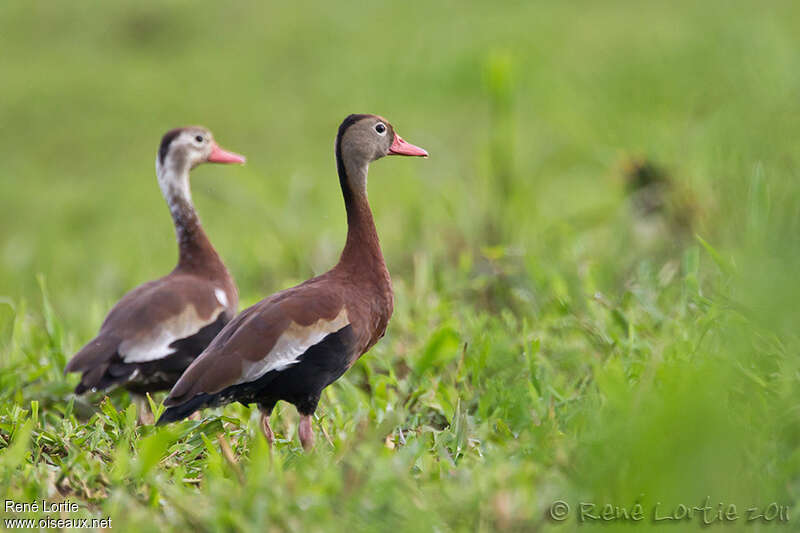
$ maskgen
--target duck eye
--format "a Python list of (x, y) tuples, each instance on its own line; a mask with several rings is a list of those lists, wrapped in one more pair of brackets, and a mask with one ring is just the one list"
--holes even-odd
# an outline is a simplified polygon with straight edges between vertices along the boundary
[(382, 123), (378, 122), (374, 127), (375, 131), (380, 135), (384, 135), (386, 131), (386, 126)]
[(195, 138), (195, 141), (199, 143), (202, 143), (204, 140), (203, 136), (199, 135), (198, 134)]

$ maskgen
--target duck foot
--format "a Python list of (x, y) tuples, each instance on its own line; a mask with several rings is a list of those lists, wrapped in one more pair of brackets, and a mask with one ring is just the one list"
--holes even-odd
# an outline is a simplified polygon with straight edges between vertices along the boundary
[(311, 415), (301, 415), (298, 428), (298, 434), (303, 447), (306, 452), (310, 451), (313, 447), (314, 443), (314, 436), (311, 421)]
[(136, 393), (130, 393), (132, 403), (136, 404), (138, 421), (139, 425), (153, 425), (155, 422), (154, 415), (150, 410), (148, 401), (146, 396)]
[(270, 426), (269, 421), (269, 414), (265, 411), (261, 411), (261, 428), (267, 442), (270, 447), (273, 445), (275, 439), (274, 434)]

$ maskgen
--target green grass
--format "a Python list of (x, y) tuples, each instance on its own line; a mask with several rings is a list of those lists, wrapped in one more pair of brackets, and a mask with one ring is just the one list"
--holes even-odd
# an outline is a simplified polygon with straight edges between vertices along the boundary
[[(662, 517), (684, 505), (736, 504), (739, 517), (725, 531), (797, 530), (800, 495), (800, 335), (800, 98), (800, 7), (794, 3), (698, 2), (649, 3), (423, 2), (354, 4), (304, 1), (295, 4), (135, 2), (32, 5), (14, 0), (0, 4), (0, 448), (0, 496), (18, 501), (71, 499), (82, 506), (76, 517), (112, 517), (112, 529), (302, 531), (570, 531), (598, 526), (578, 524), (579, 502), (645, 508), (643, 522), (606, 524), (602, 530), (700, 530), (699, 516), (671, 526), (651, 520), (656, 503)], [(193, 174), (193, 192), (204, 226), (238, 282), (243, 306), (331, 267), (344, 241), (344, 213), (331, 151), (337, 123), (351, 111), (385, 115), (406, 139), (429, 150), (430, 160), (382, 159), (370, 171), (370, 198), (397, 296), (387, 336), (323, 395), (315, 424), (317, 446), (311, 454), (299, 451), (294, 408), (281, 404), (274, 415), (278, 444), (270, 453), (258, 429), (258, 412), (238, 405), (204, 412), (205, 419), (158, 428), (136, 426), (134, 409), (124, 391), (74, 398), (75, 377), (61, 375), (67, 359), (95, 334), (107, 310), (128, 288), (168, 272), (177, 257), (170, 221), (155, 180), (153, 162), (159, 136), (173, 126), (198, 122), (211, 128), (222, 146), (249, 156), (245, 168), (200, 167)], [(625, 179), (643, 160), (669, 181), (651, 216), (626, 192)], [(746, 522), (748, 507), (791, 506), (789, 523)], [(558, 499), (572, 506), (565, 522), (550, 521), (547, 509)], [(0, 518), (44, 515), (0, 511)]]

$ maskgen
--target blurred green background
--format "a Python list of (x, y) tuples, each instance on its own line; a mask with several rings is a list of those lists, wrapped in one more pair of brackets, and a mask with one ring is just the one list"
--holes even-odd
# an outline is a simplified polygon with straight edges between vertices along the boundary
[[(795, 2), (402, 2), (34, 2), (0, 3), (0, 487), (13, 499), (66, 497), (89, 506), (85, 516), (112, 516), (115, 530), (145, 527), (266, 530), (573, 531), (580, 501), (644, 508), (648, 517), (634, 526), (615, 520), (606, 529), (659, 529), (651, 511), (671, 514), (679, 504), (734, 503), (740, 516), (728, 530), (797, 529), (797, 519), (746, 521), (749, 506), (794, 506), (800, 497), (799, 329), (800, 319), (800, 6)], [(275, 415), (280, 444), (271, 456), (263, 447), (255, 414), (238, 405), (206, 413), (206, 420), (159, 430), (135, 427), (125, 392), (76, 399), (69, 395), (76, 377), (60, 375), (66, 359), (95, 334), (109, 307), (131, 287), (169, 272), (177, 257), (171, 221), (155, 180), (154, 159), (160, 136), (171, 127), (197, 123), (211, 128), (221, 146), (247, 155), (245, 167), (202, 166), (192, 173), (193, 196), (205, 228), (239, 285), (242, 306), (330, 268), (344, 243), (345, 219), (332, 153), (338, 123), (351, 112), (381, 113), (408, 140), (429, 150), (429, 160), (392, 158), (373, 164), (368, 191), (398, 300), (387, 337), (322, 397), (315, 452), (304, 456), (296, 447), (294, 410), (285, 406)], [(223, 423), (238, 464), (228, 464), (215, 438)], [(560, 498), (572, 507), (565, 522), (549, 519), (550, 504)], [(676, 531), (701, 527), (697, 514), (674, 524)]]

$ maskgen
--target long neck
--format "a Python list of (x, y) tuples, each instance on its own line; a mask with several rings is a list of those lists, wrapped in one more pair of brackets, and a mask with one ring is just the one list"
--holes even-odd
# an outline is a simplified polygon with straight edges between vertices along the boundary
[(212, 274), (222, 266), (221, 260), (211, 244), (203, 229), (193, 204), (189, 187), (189, 168), (176, 168), (169, 164), (158, 167), (158, 180), (172, 216), (179, 248), (179, 259), (176, 270), (185, 270), (194, 271), (210, 270)]
[(348, 229), (346, 242), (339, 263), (337, 267), (349, 272), (355, 269), (365, 272), (380, 272), (382, 275), (386, 268), (372, 214), (366, 194), (366, 181), (368, 164), (347, 164), (342, 160), (341, 153), (337, 150), (337, 164), (347, 216)]

